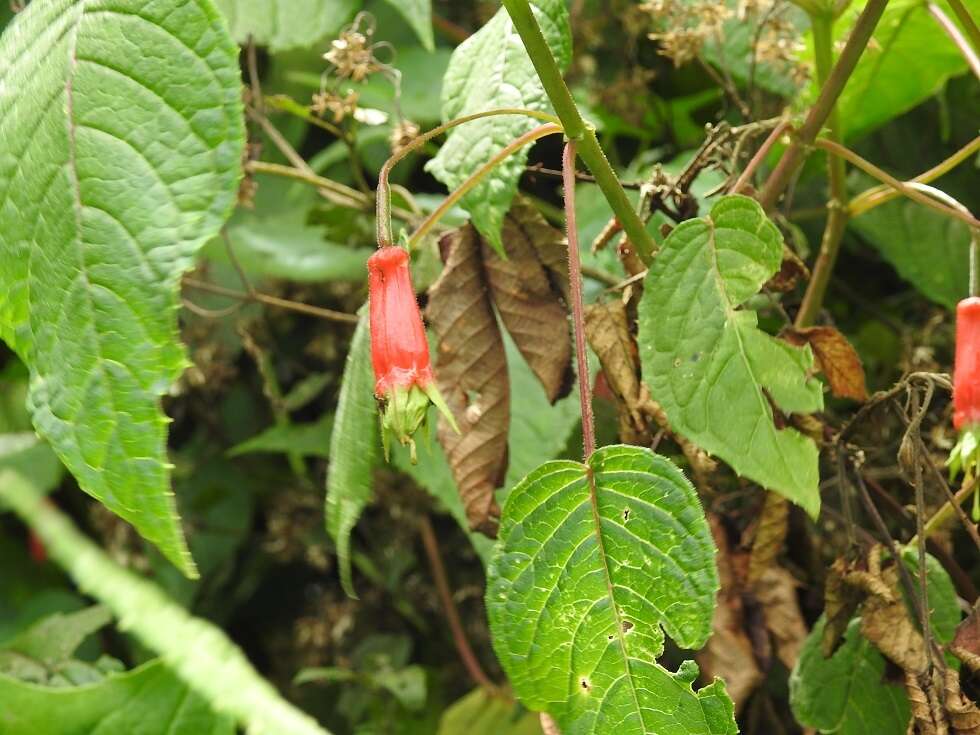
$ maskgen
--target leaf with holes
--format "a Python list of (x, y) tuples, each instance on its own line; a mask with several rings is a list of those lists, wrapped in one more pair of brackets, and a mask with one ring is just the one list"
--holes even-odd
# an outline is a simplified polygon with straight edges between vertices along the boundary
[(273, 52), (296, 48), (310, 48), (319, 41), (337, 34), (343, 25), (361, 8), (362, 0), (215, 0), (215, 3), (225, 16), (233, 36), (237, 42), (245, 44), (251, 35), (257, 44), (267, 46)]
[(813, 441), (791, 428), (777, 428), (772, 403), (786, 413), (810, 413), (823, 406), (821, 383), (810, 375), (814, 362), (810, 348), (797, 348), (758, 330), (756, 312), (737, 308), (760, 288), (780, 267), (783, 243), (779, 232), (755, 201), (743, 196), (729, 196), (718, 201), (704, 218), (685, 221), (671, 232), (648, 273), (639, 310), (639, 339), (643, 376), (654, 399), (662, 406), (672, 427), (707, 451), (717, 455), (740, 474), (786, 496), (814, 516), (819, 512), (818, 451)]
[(129, 522), (189, 576), (196, 573), (178, 522), (170, 485), (166, 449), (167, 421), (158, 401), (187, 365), (176, 327), (178, 281), (200, 246), (217, 232), (235, 202), (243, 143), (238, 54), (215, 8), (205, 0), (54, 0), (29, 4), (0, 38), (0, 135), (5, 151), (0, 161), (0, 336), (15, 348), (31, 371), (29, 400), (35, 424), (85, 490)]
[(721, 680), (693, 692), (698, 667), (686, 661), (676, 675), (657, 663), (668, 634), (681, 648), (700, 648), (710, 634), (718, 583), (713, 540), (694, 489), (671, 462), (645, 448), (617, 445), (597, 450), (587, 465), (570, 461), (550, 461), (530, 473), (509, 495), (503, 511), (499, 539), (488, 573), (487, 609), (496, 652), (519, 698), (532, 710), (549, 712), (565, 735), (596, 735), (615, 731), (619, 735), (727, 735), (736, 733), (732, 704)]
[[(550, 110), (550, 104), (528, 55), (505, 9), (501, 8), (487, 24), (460, 45), (453, 54), (443, 84), (443, 119), (447, 120), (495, 108), (521, 108), (542, 111)], [(436, 178), (453, 190), (478, 168), (489, 161), (509, 143), (541, 123), (524, 115), (486, 117), (464, 125), (452, 132), (438, 154), (426, 167)], [(499, 252), (503, 252), (501, 234), (503, 220), (517, 191), (517, 184), (527, 159), (527, 147), (500, 164), (478, 185), (462, 199), (462, 205), (471, 215), (473, 223)], [(531, 6), (545, 37), (561, 68), (568, 66), (571, 54), (571, 37), (565, 0), (532, 0)]]
[(366, 315), (362, 316), (353, 336), (344, 373), (330, 441), (330, 464), (328, 469), (325, 518), (327, 531), (336, 544), (342, 584), (348, 595), (355, 596), (351, 574), (350, 535), (361, 513), (373, 496), (373, 471), (379, 455), (380, 438), (376, 402), (374, 398), (375, 381), (370, 358), (370, 334)]

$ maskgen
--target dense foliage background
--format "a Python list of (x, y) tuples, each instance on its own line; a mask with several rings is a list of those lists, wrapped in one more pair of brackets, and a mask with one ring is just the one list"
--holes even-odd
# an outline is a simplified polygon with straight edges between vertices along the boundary
[[(486, 605), (522, 590), (512, 576), (536, 528), (504, 510), (508, 556), (492, 548), (505, 498), (527, 473), (549, 460), (582, 460), (582, 427), (568, 315), (560, 136), (544, 137), (508, 159), (459, 201), (445, 198), (505, 145), (541, 123), (517, 116), (486, 118), (413, 149), (390, 175), (395, 233), (413, 234), (412, 278), (426, 312), (439, 384), (455, 414), (473, 423), (461, 439), (437, 424), (417, 436), (418, 465), (401, 446), (384, 461), (368, 362), (366, 262), (375, 244), (375, 191), (385, 160), (446, 120), (496, 107), (552, 108), (516, 32), (497, 2), (346, 0), (170, 2), (37, 0), (0, 9), (0, 338), (0, 511), (0, 602), (0, 733), (299, 733), (532, 735), (565, 692), (601, 686), (572, 670), (551, 671), (559, 695), (534, 679), (539, 651), (520, 653), (511, 637), (548, 615), (521, 599), (515, 612)], [(649, 446), (685, 471), (621, 450), (600, 450), (592, 464), (621, 462), (670, 488), (660, 523), (612, 554), (618, 568), (685, 550), (649, 575), (663, 608), (649, 621), (651, 659), (661, 651), (665, 686), (682, 688), (659, 735), (730, 733), (730, 706), (743, 733), (980, 733), (975, 680), (980, 541), (975, 522), (951, 512), (947, 492), (973, 499), (971, 473), (947, 483), (946, 459), (956, 440), (949, 401), (956, 303), (968, 295), (970, 225), (902, 195), (878, 205), (891, 189), (851, 161), (835, 175), (826, 150), (814, 149), (770, 214), (732, 191), (756, 197), (820, 94), (820, 48), (839, 56), (865, 2), (540, 0), (539, 22), (575, 99), (663, 255), (678, 224), (699, 217), (757, 233), (753, 267), (723, 275), (739, 299), (711, 301), (705, 280), (681, 280), (662, 255), (648, 269), (621, 235), (608, 202), (580, 162), (576, 201), (598, 445)], [(963, 52), (921, 0), (890, 0), (824, 134), (902, 182), (949, 161), (932, 184), (977, 213), (980, 85)], [(667, 399), (674, 337), (694, 354), (738, 320), (762, 379), (703, 369), (688, 396), (709, 419), (701, 424)], [(804, 325), (798, 317), (831, 210), (852, 204), (827, 290)], [(569, 570), (558, 610), (579, 616), (586, 597), (565, 598), (592, 570), (568, 548), (548, 564)], [(927, 641), (918, 602), (916, 531), (927, 535)], [(972, 44), (957, 7), (980, 19), (974, 0), (938, 7)], [(547, 517), (545, 538), (571, 532), (568, 518)], [(680, 716), (695, 679), (700, 721)], [(644, 732), (591, 722), (571, 732)], [(907, 564), (892, 564), (897, 540)], [(546, 477), (533, 490), (550, 499)]]

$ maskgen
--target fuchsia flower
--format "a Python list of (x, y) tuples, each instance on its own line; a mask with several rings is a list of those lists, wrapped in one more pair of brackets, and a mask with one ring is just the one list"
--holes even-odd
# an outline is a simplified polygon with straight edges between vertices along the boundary
[(413, 463), (415, 459), (414, 433), (425, 424), (430, 403), (436, 405), (457, 432), (456, 423), (436, 386), (430, 360), (429, 348), (421, 315), (412, 285), (408, 264), (408, 253), (399, 246), (386, 246), (377, 250), (368, 260), (370, 311), (371, 353), (376, 382), (375, 395), (382, 403), (382, 433), (386, 456), (391, 434), (403, 445), (410, 445)]

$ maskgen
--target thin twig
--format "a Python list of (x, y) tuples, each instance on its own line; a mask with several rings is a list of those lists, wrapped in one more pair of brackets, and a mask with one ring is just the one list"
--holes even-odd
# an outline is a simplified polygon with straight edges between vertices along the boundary
[(357, 323), (359, 318), (355, 315), (289, 300), (257, 292), (250, 293), (242, 292), (192, 278), (184, 277), (183, 284), (188, 287), (201, 291), (231, 298), (244, 302), (254, 302), (289, 310), (332, 321), (353, 324)]
[(463, 664), (470, 676), (476, 684), (494, 692), (497, 688), (483, 670), (469, 643), (450, 589), (446, 572), (440, 553), (436, 536), (428, 516), (423, 515), (420, 520), (420, 533), (433, 575), (437, 591), (458, 653)]
[(570, 140), (566, 144), (563, 154), (564, 192), (571, 301), (578, 373), (580, 405), (581, 409), (584, 458), (586, 464), (594, 452), (596, 445), (590, 381), (590, 373), (587, 358), (581, 268), (575, 211), (575, 174), (576, 147), (574, 141)]
[(789, 120), (783, 120), (773, 129), (749, 162), (746, 167), (731, 188), (730, 193), (737, 194), (747, 185), (757, 168), (765, 159), (769, 152), (779, 139), (790, 126)]

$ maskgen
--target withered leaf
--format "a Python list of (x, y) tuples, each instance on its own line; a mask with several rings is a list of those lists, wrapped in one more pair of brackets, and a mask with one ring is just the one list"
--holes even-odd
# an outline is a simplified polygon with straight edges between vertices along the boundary
[(951, 645), (951, 651), (974, 672), (980, 671), (980, 605), (977, 605), (971, 612), (958, 626)]
[(608, 386), (621, 404), (621, 410), (626, 413), (634, 431), (642, 432), (645, 424), (642, 407), (642, 396), (637, 348), (629, 327), (625, 305), (619, 299), (606, 303), (589, 304), (585, 309), (585, 332), (587, 340), (599, 359)]
[(755, 583), (752, 588), (753, 595), (762, 608), (765, 625), (774, 640), (777, 656), (789, 670), (793, 670), (805, 640), (808, 634), (808, 630), (799, 607), (796, 591), (798, 584), (792, 575), (786, 569), (776, 566), (769, 566)]
[(859, 356), (854, 348), (843, 334), (833, 327), (825, 326), (786, 329), (782, 335), (790, 343), (799, 346), (809, 344), (813, 350), (817, 366), (827, 378), (832, 392), (835, 396), (863, 402), (868, 399), (864, 369)]
[(508, 374), (503, 340), (491, 303), (482, 263), (480, 239), (475, 229), (467, 225), (444, 236), (439, 246), (446, 259), (444, 271), (430, 289), (426, 315), (438, 339), (435, 368), (438, 385), (462, 432), (458, 434), (442, 421), (437, 434), (461, 495), (471, 528), (495, 536), (499, 512), (494, 495), (506, 472), (510, 415)]
[(783, 293), (791, 291), (795, 288), (799, 281), (808, 279), (810, 275), (805, 263), (791, 249), (784, 245), (783, 250), (783, 259), (779, 270), (766, 284), (766, 288), (770, 290)]
[(507, 259), (501, 258), (487, 242), (482, 242), (483, 263), (491, 298), (499, 313), (503, 323), (552, 403), (568, 394), (572, 385), (570, 326), (567, 313), (568, 276), (563, 233), (548, 224), (534, 206), (521, 199), (516, 199), (503, 224), (502, 239)]
[(717, 516), (709, 515), (712, 533), (718, 550), (717, 563), (721, 587), (712, 623), (712, 635), (705, 646), (695, 657), (705, 676), (709, 679), (716, 676), (724, 679), (728, 693), (734, 703), (736, 712), (740, 711), (751, 694), (765, 677), (757, 661), (752, 642), (745, 630), (744, 611), (737, 577), (735, 552), (731, 549), (725, 529)]
[(773, 492), (767, 492), (764, 503), (754, 535), (748, 571), (748, 582), (753, 583), (760, 579), (775, 562), (783, 547), (788, 531), (789, 503), (784, 497)]

